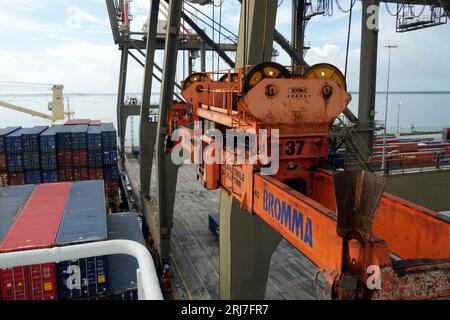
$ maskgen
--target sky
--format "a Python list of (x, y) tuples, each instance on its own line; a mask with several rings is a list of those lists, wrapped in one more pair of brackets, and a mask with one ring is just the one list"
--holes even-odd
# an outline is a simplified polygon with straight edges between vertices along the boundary
[[(117, 93), (120, 58), (120, 52), (113, 42), (106, 7), (105, 0), (0, 0), (0, 81), (12, 81), (55, 84), (64, 84), (66, 93)], [(383, 3), (380, 13), (378, 76), (377, 90), (385, 91), (387, 76), (387, 49), (383, 46), (391, 43), (399, 46), (392, 51), (391, 80), (391, 91), (450, 91), (450, 24), (406, 33), (395, 33), (396, 19), (388, 13)], [(316, 16), (310, 22), (306, 30), (306, 43), (310, 44), (311, 48), (306, 56), (306, 61), (310, 64), (325, 62), (334, 64), (343, 70), (346, 50), (348, 15), (340, 12), (335, 3), (333, 16)], [(353, 13), (347, 85), (351, 91), (358, 91), (361, 5), (357, 0)], [(222, 10), (222, 23), (230, 30), (237, 34), (239, 19), (239, 4), (237, 0), (224, 0)], [(291, 0), (280, 0), (277, 16), (277, 29), (290, 39)], [(131, 11), (133, 15), (132, 28), (139, 32), (149, 13), (149, 0), (134, 0), (131, 4)], [(131, 59), (127, 87), (128, 93), (138, 93), (142, 91), (143, 68)], [(214, 16), (219, 22), (220, 7), (207, 6), (200, 8), (210, 17)], [(290, 64), (288, 56), (276, 45), (281, 54), (275, 61), (285, 64)], [(0, 84), (0, 93), (15, 93), (14, 88)], [(183, 59), (180, 54), (178, 80), (182, 79)], [(349, 7), (350, 0), (338, 1), (344, 9)], [(162, 54), (157, 53), (157, 62), (162, 65)], [(212, 59), (208, 56), (207, 65), (212, 67)], [(390, 11), (396, 11), (396, 5), (389, 5)], [(225, 69), (225, 64), (221, 61), (220, 67)], [(221, 0), (214, 0), (217, 6)]]

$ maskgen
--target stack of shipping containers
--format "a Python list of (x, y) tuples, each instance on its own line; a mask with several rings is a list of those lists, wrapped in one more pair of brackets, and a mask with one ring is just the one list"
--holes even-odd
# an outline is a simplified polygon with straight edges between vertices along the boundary
[(20, 127), (9, 127), (4, 129), (0, 129), (0, 187), (5, 185), (6, 183), (7, 185), (7, 165), (6, 146), (6, 136), (10, 134), (15, 131), (20, 129)]
[(41, 134), (40, 139), (40, 154), (42, 174), (42, 183), (49, 183), (58, 182), (57, 152), (56, 143), (56, 132), (55, 128), (51, 127), (45, 131)]
[(73, 125), (71, 132), (72, 147), (73, 167), (73, 181), (81, 181), (88, 180), (88, 160), (87, 139), (88, 125)]
[(23, 160), (23, 165), (25, 173), (25, 184), (38, 184), (42, 182), (41, 172), (40, 155), (40, 137), (41, 133), (45, 131), (49, 127), (43, 126), (38, 126), (31, 128), (23, 129), (22, 136)]
[(5, 140), (6, 158), (7, 158), (8, 184), (12, 186), (15, 185), (25, 185), (25, 175), (23, 163), (22, 133), (24, 129), (19, 129), (10, 134), (6, 136)]
[(57, 155), (58, 177), (60, 182), (68, 182), (73, 181), (73, 169), (72, 146), (72, 126), (68, 125), (69, 126), (55, 126), (56, 132)]
[(109, 199), (114, 199), (118, 197), (118, 192), (119, 174), (117, 160), (117, 144), (116, 131), (112, 123), (101, 124), (102, 137), (103, 167), (103, 175), (105, 183), (105, 190), (106, 194)]
[(100, 125), (90, 125), (88, 131), (87, 137), (88, 155), (89, 177), (90, 180), (103, 180), (103, 161), (102, 156), (103, 158), (102, 147), (102, 133)]
[[(59, 231), (56, 240), (56, 246), (66, 246), (107, 240), (107, 226), (105, 204), (104, 186), (102, 181), (87, 181), (85, 182), (73, 182), (71, 191), (69, 195)], [(107, 271), (107, 257), (98, 257), (86, 258), (58, 263), (57, 267), (58, 283), (58, 293), (59, 299), (75, 299), (86, 298), (103, 294), (107, 291), (108, 282)]]

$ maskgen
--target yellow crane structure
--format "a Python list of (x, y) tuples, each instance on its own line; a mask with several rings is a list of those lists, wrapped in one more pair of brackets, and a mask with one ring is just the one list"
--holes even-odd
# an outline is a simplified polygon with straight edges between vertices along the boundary
[(53, 122), (60, 120), (64, 120), (66, 114), (68, 115), (72, 114), (69, 112), (65, 113), (64, 108), (63, 85), (52, 85), (51, 90), (52, 88), (52, 102), (50, 103), (51, 109), (49, 106), (49, 110), (53, 113), (49, 114), (13, 104), (0, 100), (0, 106), (13, 110), (49, 120)]

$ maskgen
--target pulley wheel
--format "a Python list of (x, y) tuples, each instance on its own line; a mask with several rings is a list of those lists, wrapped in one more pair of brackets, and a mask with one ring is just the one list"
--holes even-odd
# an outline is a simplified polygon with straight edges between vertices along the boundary
[[(238, 74), (239, 73), (232, 73), (230, 74), (231, 82), (235, 83), (238, 82), (239, 77)], [(228, 82), (229, 80), (228, 78), (228, 74), (225, 74), (221, 76), (219, 80), (221, 82)]]
[(189, 88), (193, 83), (198, 82), (204, 82), (208, 81), (208, 74), (204, 73), (194, 73), (187, 77), (185, 81), (183, 83), (183, 90), (185, 90)]
[(244, 91), (247, 92), (257, 85), (261, 80), (268, 78), (290, 78), (291, 76), (290, 72), (283, 66), (277, 63), (273, 62), (264, 62), (253, 67), (247, 74), (244, 81)]
[(347, 90), (347, 86), (345, 78), (341, 71), (336, 67), (330, 64), (324, 63), (319, 63), (321, 64), (316, 64), (310, 67), (306, 75), (306, 78), (311, 79), (324, 79), (326, 80), (331, 79), (335, 81), (339, 86), (345, 90)]

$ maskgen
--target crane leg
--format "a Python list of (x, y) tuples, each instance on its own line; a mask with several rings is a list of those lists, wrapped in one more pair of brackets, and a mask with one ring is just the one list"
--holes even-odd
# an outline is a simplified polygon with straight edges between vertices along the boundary
[(272, 228), (261, 219), (255, 215), (248, 214), (248, 211), (242, 209), (238, 200), (222, 192), (220, 202), (220, 299), (224, 300), (235, 299), (264, 299), (271, 260), (272, 255), (282, 239), (281, 235)]

